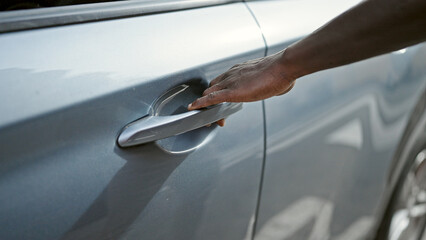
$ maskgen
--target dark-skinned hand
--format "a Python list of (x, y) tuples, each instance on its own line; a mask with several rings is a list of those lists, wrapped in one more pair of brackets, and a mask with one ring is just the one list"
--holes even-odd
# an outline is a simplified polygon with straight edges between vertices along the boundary
[[(281, 63), (280, 59), (282, 52), (267, 57), (251, 60), (234, 66), (224, 73), (220, 75), (211, 82), (209, 87), (204, 91), (202, 96), (187, 106), (189, 110), (193, 110), (224, 102), (251, 102), (265, 99), (274, 96), (284, 94), (291, 90), (295, 83), (293, 79), (283, 71), (284, 67)], [(224, 126), (225, 122), (223, 118), (216, 123), (220, 126)]]
[[(202, 97), (196, 100), (188, 106), (189, 111), (224, 102), (250, 102), (264, 99), (288, 92), (294, 85), (295, 80), (299, 77), (323, 70), (345, 65), (400, 49), (426, 41), (426, 31), (422, 31), (426, 26), (426, 0), (369, 0), (362, 2), (338, 16), (309, 35), (276, 54), (236, 65), (212, 81), (209, 88), (205, 90)], [(221, 120), (216, 123), (223, 126), (225, 121)]]

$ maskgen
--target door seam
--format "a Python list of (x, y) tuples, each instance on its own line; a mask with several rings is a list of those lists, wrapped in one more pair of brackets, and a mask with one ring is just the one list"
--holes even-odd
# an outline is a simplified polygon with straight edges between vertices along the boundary
[[(253, 240), (255, 237), (258, 220), (260, 205), (262, 193), (264, 176), (266, 160), (267, 135), (266, 124), (266, 119), (265, 102), (266, 101), (262, 100), (262, 104), (263, 126), (263, 156), (261, 169), (261, 173), (259, 185), (259, 189), (256, 204), (254, 219), (252, 227), (252, 231), (251, 238)], [(264, 53), (263, 57), (265, 57), (268, 51), (268, 46), (260, 25), (255, 15), (248, 5), (246, 1), (247, 0), (243, 0), (243, 2), (253, 18), (253, 19), (258, 27), (264, 43)]]

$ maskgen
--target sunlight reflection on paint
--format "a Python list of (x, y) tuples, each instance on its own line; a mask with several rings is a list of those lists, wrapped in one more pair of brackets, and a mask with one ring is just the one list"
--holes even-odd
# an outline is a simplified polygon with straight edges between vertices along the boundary
[[(285, 209), (273, 217), (263, 226), (255, 237), (256, 240), (280, 240), (291, 239), (296, 232), (309, 224), (313, 219), (315, 222), (310, 235), (309, 240), (326, 240), (330, 239), (330, 224), (332, 221), (332, 217), (334, 206), (332, 202), (312, 196), (303, 198), (295, 202)], [(365, 216), (360, 218), (339, 235), (331, 239), (340, 240), (350, 240), (363, 239), (368, 231), (373, 225), (374, 222), (372, 217)]]
[(357, 150), (361, 150), (363, 143), (362, 125), (360, 119), (355, 119), (331, 133), (327, 138), (327, 143), (332, 144), (346, 145), (347, 146), (356, 148)]

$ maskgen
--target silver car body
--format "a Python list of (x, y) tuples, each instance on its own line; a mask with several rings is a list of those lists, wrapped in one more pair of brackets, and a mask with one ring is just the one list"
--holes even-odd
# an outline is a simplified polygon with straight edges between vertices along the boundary
[[(389, 196), (393, 157), (415, 105), (426, 88), (426, 47), (422, 44), (358, 63), (318, 73), (298, 80), (295, 88), (288, 94), (259, 102), (245, 103), (242, 110), (228, 117), (226, 127), (203, 128), (164, 140), (128, 148), (120, 148), (116, 141), (124, 126), (151, 113), (156, 100), (172, 88), (184, 84), (201, 87), (236, 63), (274, 53), (296, 41), (358, 1), (340, 1), (289, 0), (277, 1), (221, 2), (189, 9), (182, 9), (94, 21), (78, 21), (85, 18), (65, 18), (53, 27), (36, 18), (42, 10), (28, 10), (27, 19), (8, 13), (0, 13), (0, 22), (7, 22), (0, 38), (0, 232), (0, 239), (329, 239), (363, 239), (380, 222), (384, 204)], [(183, 98), (171, 103), (175, 110), (184, 108), (191, 101)], [(120, 2), (89, 5), (92, 12), (97, 6), (122, 6)], [(28, 27), (24, 23), (33, 18), (40, 28)], [(59, 12), (85, 7), (79, 6), (75, 8), (61, 7)]]

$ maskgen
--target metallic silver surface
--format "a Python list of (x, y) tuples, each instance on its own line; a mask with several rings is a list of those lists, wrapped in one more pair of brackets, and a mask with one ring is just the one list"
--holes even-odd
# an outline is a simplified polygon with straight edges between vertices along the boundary
[(228, 117), (232, 114), (242, 109), (242, 103), (221, 103), (207, 108), (204, 110), (195, 110), (175, 115), (167, 116), (148, 116), (134, 122), (126, 126), (120, 134), (117, 141), (121, 147), (126, 147), (133, 146), (150, 142), (187, 132), (207, 125)]
[(339, 14), (360, 2), (360, 0), (265, 0), (263, 1), (248, 1), (247, 4), (253, 12), (260, 25), (267, 44), (269, 53), (280, 51), (289, 44), (312, 32)]
[(56, 26), (83, 23), (96, 21), (139, 16), (195, 8), (212, 6), (237, 2), (236, 0), (142, 0), (138, 1), (121, 1), (90, 4), (84, 4), (61, 7), (46, 8), (27, 10), (19, 10), (4, 12), (0, 12), (0, 33), (33, 29)]
[[(126, 149), (117, 147), (116, 140), (123, 126), (150, 113), (155, 100), (170, 89), (183, 84), (205, 87), (209, 81), (238, 62), (263, 56), (265, 48), (260, 31), (244, 4), (240, 3), (154, 15), (11, 33), (0, 35), (0, 168), (0, 239), (69, 239), (73, 240), (84, 239), (244, 239), (251, 234), (258, 193), (264, 149), (262, 106), (261, 102), (245, 104), (243, 109), (227, 118), (227, 128), (201, 128), (175, 137), (179, 143), (188, 143), (177, 150), (185, 150), (199, 143), (192, 141), (199, 135), (203, 139), (209, 134), (207, 141), (193, 151), (179, 154), (164, 151), (156, 144), (151, 143)], [(187, 105), (186, 99), (177, 99), (169, 106), (171, 110)], [(162, 144), (164, 148), (175, 150), (172, 141)]]
[[(415, 105), (426, 90), (426, 45), (421, 44), (416, 46), (361, 62), (322, 72), (298, 79), (294, 88), (287, 94), (269, 99), (265, 101), (267, 143), (265, 169), (256, 228), (256, 239), (340, 239), (344, 240), (365, 239), (381, 218), (380, 212), (387, 190), (390, 170), (394, 154)], [(358, 1), (251, 1), (247, 3), (257, 19), (268, 45), (268, 55), (281, 50), (352, 5)]]
[[(290, 44), (356, 1), (259, 1), (247, 3), (260, 25), (260, 29), (245, 5), (241, 3), (81, 24), (0, 34), (0, 198), (0, 239), (147, 239), (213, 239), (251, 239), (255, 228), (255, 239), (334, 239), (342, 240), (363, 239), (377, 221), (377, 215), (388, 183), (391, 160), (415, 104), (426, 89), (426, 45), (422, 44), (363, 62), (323, 72), (298, 80), (294, 89), (286, 95), (264, 101), (244, 104), (244, 108), (229, 117), (225, 128), (205, 127), (131, 148), (119, 148), (116, 141), (123, 126), (146, 115), (165, 116), (182, 113), (188, 103), (204, 89), (212, 79), (235, 64), (264, 55), (265, 47), (262, 31), (270, 54)], [(158, 101), (164, 93), (183, 85), (191, 86), (168, 101)], [(263, 185), (260, 189), (262, 164), (265, 158)]]

